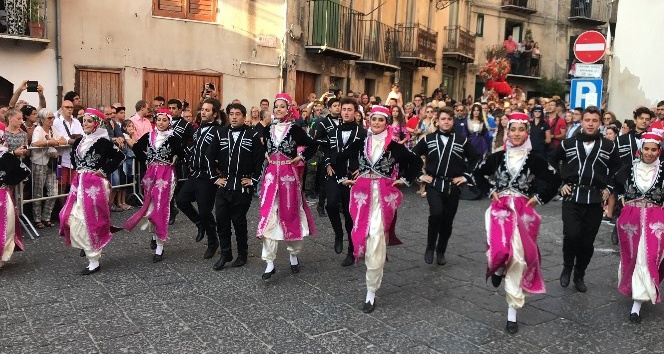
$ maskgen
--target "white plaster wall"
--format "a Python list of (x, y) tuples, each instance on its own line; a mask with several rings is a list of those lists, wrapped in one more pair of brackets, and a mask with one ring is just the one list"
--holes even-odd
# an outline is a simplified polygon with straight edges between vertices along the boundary
[(655, 106), (657, 102), (664, 99), (664, 86), (661, 81), (664, 76), (664, 67), (661, 60), (664, 55), (664, 48), (660, 44), (661, 33), (664, 33), (664, 24), (661, 20), (661, 15), (664, 11), (664, 2), (647, 0), (620, 1), (617, 16), (617, 21), (608, 88), (609, 92), (608, 108), (616, 113), (620, 119), (631, 119), (634, 108), (643, 105), (650, 107)]
[[(29, 43), (23, 43), (16, 45), (12, 42), (3, 40), (0, 44), (0, 75), (14, 84), (14, 90), (25, 80), (32, 80), (37, 81), (44, 87), (47, 106), (47, 108), (53, 110), (57, 109), (56, 95), (57, 93), (57, 83), (55, 59), (55, 52), (51, 49), (44, 49), (43, 44)], [(32, 106), (38, 107), (39, 101), (37, 93), (30, 93), (24, 91), (19, 98), (29, 102)]]

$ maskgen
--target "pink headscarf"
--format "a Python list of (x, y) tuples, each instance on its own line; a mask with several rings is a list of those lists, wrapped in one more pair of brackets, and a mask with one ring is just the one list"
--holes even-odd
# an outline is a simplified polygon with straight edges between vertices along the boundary
[(287, 113), (284, 117), (280, 118), (284, 121), (293, 120), (299, 119), (300, 117), (299, 112), (296, 107), (292, 104), (292, 99), (290, 95), (286, 93), (280, 93), (275, 96), (274, 104), (275, 102), (279, 100), (283, 100), (287, 105), (288, 109)]

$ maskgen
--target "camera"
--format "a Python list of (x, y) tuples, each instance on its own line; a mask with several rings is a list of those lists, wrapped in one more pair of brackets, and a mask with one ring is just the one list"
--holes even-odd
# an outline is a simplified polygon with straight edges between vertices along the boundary
[(37, 92), (38, 85), (38, 81), (27, 81), (27, 92)]

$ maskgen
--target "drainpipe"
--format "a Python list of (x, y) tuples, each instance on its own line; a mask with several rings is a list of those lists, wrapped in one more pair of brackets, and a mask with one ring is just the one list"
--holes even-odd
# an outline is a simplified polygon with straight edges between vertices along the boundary
[[(288, 79), (288, 26), (288, 0), (284, 0), (284, 24), (283, 47), (282, 55), (283, 61), (282, 63), (283, 67), (280, 71), (279, 78), (279, 92), (284, 92), (286, 89), (286, 82)], [(283, 75), (285, 70), (285, 76)]]
[(61, 12), (60, 5), (60, 1), (56, 0), (55, 3), (55, 27), (56, 31), (55, 36), (56, 72), (57, 88), (57, 99), (56, 106), (59, 110), (63, 97), (62, 70), (61, 42), (61, 20), (60, 16)]

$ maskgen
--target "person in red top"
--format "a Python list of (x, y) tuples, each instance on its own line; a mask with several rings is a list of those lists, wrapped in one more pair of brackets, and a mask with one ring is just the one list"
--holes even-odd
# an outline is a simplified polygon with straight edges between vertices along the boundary
[(650, 125), (648, 129), (649, 132), (653, 132), (657, 133), (661, 135), (664, 135), (664, 100), (657, 102), (656, 115), (657, 120)]
[(507, 58), (510, 62), (511, 72), (517, 74), (519, 65), (518, 60), (516, 56), (518, 45), (518, 43), (514, 41), (512, 35), (509, 35), (503, 43), (504, 48), (507, 52)]
[(547, 103), (547, 113), (548, 115), (547, 120), (549, 124), (551, 131), (551, 146), (553, 149), (557, 148), (560, 144), (562, 140), (566, 139), (567, 126), (565, 121), (563, 117), (559, 116), (556, 111), (557, 107), (556, 101), (552, 100)]

